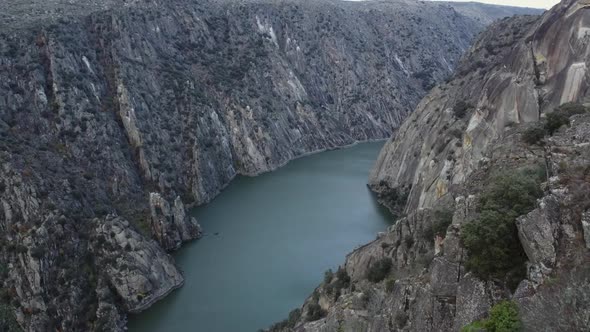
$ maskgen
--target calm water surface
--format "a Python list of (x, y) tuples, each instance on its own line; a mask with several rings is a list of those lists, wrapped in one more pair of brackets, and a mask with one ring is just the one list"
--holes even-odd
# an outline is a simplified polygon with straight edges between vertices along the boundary
[(129, 331), (151, 331), (254, 332), (286, 317), (289, 311), (299, 306), (323, 278), (323, 272), (329, 268), (336, 269), (344, 260), (345, 255), (357, 246), (368, 242), (391, 223), (391, 218), (378, 204), (366, 185), (369, 172), (383, 143), (363, 143), (346, 149), (325, 152), (295, 160), (277, 171), (253, 178), (238, 177), (225, 191), (209, 204), (193, 211), (206, 232), (203, 238), (186, 245), (174, 255), (185, 276), (185, 285), (143, 313), (130, 317)]

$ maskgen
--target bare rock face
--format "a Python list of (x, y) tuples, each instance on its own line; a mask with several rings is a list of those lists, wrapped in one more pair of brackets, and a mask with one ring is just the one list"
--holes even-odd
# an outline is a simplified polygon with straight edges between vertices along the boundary
[(559, 203), (555, 197), (548, 196), (543, 198), (539, 205), (539, 207), (528, 214), (517, 219), (516, 223), (518, 228), (520, 241), (528, 257), (531, 264), (537, 264), (546, 269), (554, 266), (556, 258), (557, 230), (560, 216)]
[(95, 219), (95, 232), (92, 239), (92, 250), (107, 282), (115, 289), (117, 294), (122, 300), (126, 310), (130, 312), (138, 312), (144, 310), (152, 304), (183, 284), (184, 280), (174, 264), (172, 258), (168, 255), (153, 241), (146, 241), (141, 235), (129, 228), (128, 221), (109, 214), (104, 220)]
[(158, 193), (150, 193), (151, 228), (152, 232), (164, 250), (174, 250), (179, 248), (183, 242), (191, 240), (200, 237), (201, 233), (200, 226), (194, 217), (187, 216), (184, 205), (178, 196), (174, 201), (174, 206), (171, 208), (167, 201)]

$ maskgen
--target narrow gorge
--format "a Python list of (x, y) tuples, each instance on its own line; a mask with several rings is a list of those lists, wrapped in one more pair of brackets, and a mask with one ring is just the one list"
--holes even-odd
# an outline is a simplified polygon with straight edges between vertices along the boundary
[[(253, 176), (276, 169), (294, 158), (359, 142), (387, 138), (396, 130), (431, 88), (449, 78), (476, 35), (496, 18), (539, 11), (485, 5), (403, 0), (360, 2), (332, 1), (210, 1), (178, 0), (26, 1), (8, 0), (0, 3), (0, 318), (7, 330), (44, 331), (120, 331), (126, 328), (128, 314), (141, 312), (186, 283), (170, 252), (205, 233), (188, 208), (208, 203), (238, 175)], [(385, 166), (374, 174), (371, 184), (384, 197), (392, 197), (392, 189), (408, 189), (412, 183), (409, 169), (398, 184), (388, 174), (397, 168), (384, 151), (379, 162)], [(585, 66), (573, 66), (565, 100), (580, 99)], [(526, 17), (505, 36), (510, 41), (518, 39), (537, 18)], [(463, 61), (458, 70), (471, 79), (464, 83), (476, 92), (475, 76), (482, 72)], [(539, 71), (539, 80), (547, 78), (549, 58), (525, 58)], [(415, 193), (423, 187), (415, 186), (410, 193), (411, 209), (433, 200)], [(492, 66), (505, 53), (499, 52), (481, 66)], [(428, 134), (415, 135), (413, 144), (419, 144)], [(511, 45), (507, 40), (498, 42), (503, 51)], [(528, 84), (520, 94), (528, 98)], [(399, 215), (399, 206), (391, 209)]]
[(370, 186), (389, 209), (400, 217), (387, 231), (379, 234), (377, 239), (350, 253), (337, 274), (329, 274), (300, 308), (294, 310), (287, 319), (272, 326), (274, 331), (587, 331), (590, 322), (590, 122), (588, 65), (590, 48), (590, 1), (564, 0), (540, 16), (517, 16), (494, 23), (479, 37), (460, 62), (452, 79), (434, 88), (420, 103), (382, 150), (370, 177)]

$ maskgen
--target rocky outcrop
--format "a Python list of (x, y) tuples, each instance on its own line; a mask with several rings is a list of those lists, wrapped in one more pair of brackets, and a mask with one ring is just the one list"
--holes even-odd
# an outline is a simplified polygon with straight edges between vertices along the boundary
[[(351, 279), (351, 285), (339, 290), (336, 296), (326, 297), (334, 283), (324, 283), (315, 290), (316, 296), (308, 299), (301, 310), (303, 317), (287, 326), (279, 324), (275, 330), (312, 331), (456, 331), (470, 323), (487, 317), (492, 306), (505, 299), (515, 301), (525, 331), (580, 331), (586, 329), (590, 307), (590, 289), (588, 264), (590, 255), (585, 238), (587, 212), (590, 205), (590, 159), (590, 113), (581, 105), (587, 102), (587, 79), (585, 71), (590, 41), (585, 34), (590, 12), (587, 1), (565, 0), (541, 17), (518, 17), (497, 22), (481, 35), (462, 60), (452, 80), (433, 89), (384, 147), (370, 176), (370, 186), (379, 194), (380, 200), (394, 212), (406, 214), (376, 240), (348, 254), (344, 267)], [(468, 269), (469, 255), (461, 239), (470, 225), (480, 217), (483, 192), (496, 173), (535, 166), (544, 174), (543, 193), (530, 212), (516, 218), (514, 231), (526, 257), (526, 275), (518, 278), (518, 285), (510, 284), (508, 275), (483, 277)], [(575, 102), (581, 115), (564, 114), (563, 126), (537, 144), (526, 140), (537, 126), (536, 122), (555, 119), (550, 112), (567, 112), (560, 106), (565, 102)], [(380, 279), (373, 278), (382, 260), (391, 261), (391, 267)], [(442, 223), (436, 211), (453, 209), (452, 223)], [(323, 318), (307, 316), (317, 301), (326, 312)], [(359, 307), (350, 299), (363, 298)]]
[(555, 197), (547, 196), (539, 203), (539, 207), (525, 216), (518, 218), (516, 222), (519, 234), (520, 241), (528, 257), (531, 264), (536, 264), (545, 269), (553, 267), (556, 262), (556, 245), (557, 243), (556, 228), (559, 222), (560, 212), (559, 203)]
[(198, 238), (201, 234), (201, 229), (195, 218), (187, 215), (184, 205), (178, 196), (174, 201), (174, 206), (171, 208), (167, 201), (158, 193), (150, 193), (149, 201), (151, 214), (151, 232), (165, 250), (174, 250), (179, 248), (183, 242)]
[(91, 251), (101, 269), (101, 274), (114, 289), (128, 312), (138, 312), (148, 307), (152, 304), (183, 284), (184, 280), (171, 259), (154, 241), (147, 241), (138, 233), (130, 229), (128, 222), (116, 216), (109, 215), (103, 220), (94, 219), (95, 231), (92, 235), (92, 246)]

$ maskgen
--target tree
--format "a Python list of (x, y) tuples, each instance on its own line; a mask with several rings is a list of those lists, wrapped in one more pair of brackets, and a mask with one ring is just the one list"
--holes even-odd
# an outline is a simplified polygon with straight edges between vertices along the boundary
[(474, 221), (463, 226), (461, 233), (461, 239), (469, 255), (466, 264), (467, 269), (473, 272), (481, 279), (500, 278), (508, 275), (509, 286), (515, 286), (524, 277), (526, 257), (519, 240), (517, 228), (515, 222), (516, 218), (531, 211), (535, 207), (536, 201), (542, 194), (540, 187), (541, 177), (540, 173), (528, 170), (515, 171), (507, 171), (495, 176), (479, 199), (479, 217)]

